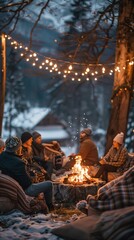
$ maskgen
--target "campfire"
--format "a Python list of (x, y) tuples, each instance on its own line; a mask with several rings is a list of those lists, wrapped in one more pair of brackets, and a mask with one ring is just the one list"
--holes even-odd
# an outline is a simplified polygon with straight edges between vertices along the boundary
[(73, 167), (72, 166), (71, 174), (68, 175), (68, 178), (65, 179), (64, 183), (79, 184), (87, 183), (91, 183), (91, 178), (88, 174), (88, 167), (81, 166), (82, 159), (80, 155), (77, 155), (75, 158), (76, 163), (75, 163)]

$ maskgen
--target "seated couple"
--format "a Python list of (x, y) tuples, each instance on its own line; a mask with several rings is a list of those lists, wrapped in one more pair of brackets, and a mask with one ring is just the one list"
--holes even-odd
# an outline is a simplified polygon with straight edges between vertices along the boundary
[[(116, 172), (119, 168), (119, 167), (123, 166), (127, 159), (128, 153), (127, 149), (125, 148), (123, 143), (124, 139), (124, 135), (122, 132), (117, 134), (113, 140), (113, 144), (112, 146), (106, 155), (99, 161), (97, 148), (95, 144), (91, 138), (92, 132), (90, 128), (86, 128), (80, 132), (80, 145), (78, 155), (81, 155), (82, 159), (82, 165), (88, 166), (90, 172), (90, 168), (94, 166), (98, 166), (99, 170), (98, 171), (94, 177), (98, 178), (102, 177), (102, 180), (108, 182), (108, 172)], [(70, 161), (70, 162), (66, 164), (65, 168), (68, 169), (70, 166), (70, 168), (74, 165), (74, 161)], [(77, 155), (76, 154), (72, 154), (69, 156), (73, 157)]]

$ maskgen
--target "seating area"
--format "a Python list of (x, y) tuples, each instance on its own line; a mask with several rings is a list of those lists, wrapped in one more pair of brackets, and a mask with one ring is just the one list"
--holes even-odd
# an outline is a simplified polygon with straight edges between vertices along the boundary
[[(31, 209), (30, 208), (30, 203), (31, 197), (27, 196), (24, 192), (20, 185), (13, 179), (12, 178), (1, 173), (0, 174), (0, 212), (4, 213), (16, 208), (20, 210), (25, 213), (30, 213)], [(110, 181), (120, 176), (131, 167), (134, 165), (134, 155), (133, 153), (129, 154), (131, 153), (128, 154), (128, 159), (124, 165), (117, 171), (119, 172), (110, 172), (108, 175), (109, 181)], [(92, 168), (92, 175), (96, 174), (96, 171), (98, 171), (98, 168)], [(6, 206), (5, 204), (6, 201)]]
[[(127, 239), (132, 240), (134, 235), (133, 221), (134, 215), (134, 207), (126, 201), (124, 201), (124, 205), (122, 205), (122, 208), (112, 210), (100, 211), (91, 209), (89, 216), (85, 216), (73, 222), (62, 224), (62, 226), (56, 228), (56, 225), (51, 231), (52, 234), (64, 239), (68, 239), (77, 240), (81, 235), (81, 240), (86, 240), (88, 239), (93, 240), (97, 239), (106, 240), (108, 239), (113, 240), (118, 240)], [(31, 204), (30, 206), (31, 197), (28, 197), (18, 183), (12, 178), (0, 173), (0, 214), (6, 213), (14, 209), (17, 209), (21, 211), (26, 214), (31, 213)], [(120, 171), (119, 174), (124, 173), (122, 172), (126, 170), (133, 165), (134, 161), (134, 155), (130, 155), (127, 162)], [(112, 184), (113, 180), (112, 182), (107, 184)], [(116, 195), (110, 195), (113, 197)], [(123, 198), (120, 199), (124, 200)], [(132, 183), (133, 185), (133, 180)], [(119, 192), (120, 195), (120, 191)]]

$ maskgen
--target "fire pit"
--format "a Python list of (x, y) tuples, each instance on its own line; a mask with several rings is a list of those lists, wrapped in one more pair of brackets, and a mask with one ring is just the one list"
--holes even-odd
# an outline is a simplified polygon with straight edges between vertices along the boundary
[(92, 178), (88, 175), (88, 167), (81, 166), (81, 162), (82, 160), (81, 156), (77, 156), (75, 160), (76, 160), (76, 162), (72, 168), (72, 170), (57, 178), (54, 183), (54, 195), (55, 203), (59, 203), (71, 205), (71, 204), (75, 204), (79, 201), (83, 199), (86, 199), (87, 195), (90, 194), (94, 195), (96, 194), (98, 189), (105, 184), (105, 182), (98, 179)]

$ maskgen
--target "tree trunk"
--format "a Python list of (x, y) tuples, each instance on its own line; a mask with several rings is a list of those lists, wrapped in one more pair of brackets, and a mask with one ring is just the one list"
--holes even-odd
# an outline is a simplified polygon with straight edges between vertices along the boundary
[(2, 125), (3, 117), (4, 109), (5, 95), (6, 79), (6, 40), (4, 34), (2, 34), (1, 37), (1, 74), (0, 89), (0, 137), (2, 134)]
[(126, 135), (128, 116), (131, 98), (132, 98), (134, 82), (134, 75), (133, 66), (134, 60), (133, 56), (134, 50), (134, 36), (132, 26), (133, 28), (134, 5), (134, 4), (133, 0), (120, 0), (119, 17), (118, 22), (117, 39), (116, 48), (115, 67), (114, 84), (113, 88), (113, 92), (111, 102), (112, 106), (111, 107), (111, 114), (109, 122), (109, 126), (107, 132), (106, 153), (112, 145), (113, 139), (117, 133), (122, 132)]

